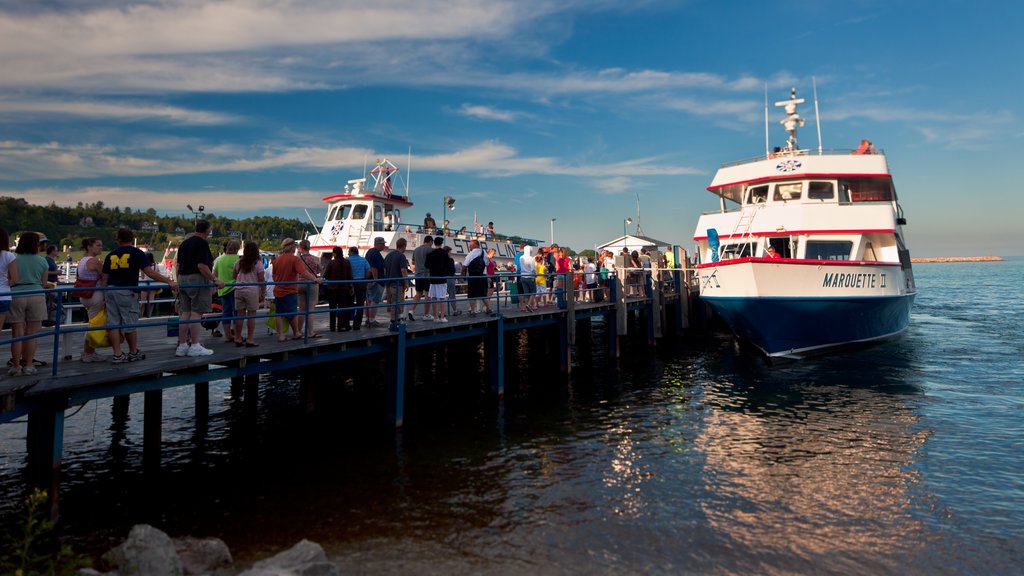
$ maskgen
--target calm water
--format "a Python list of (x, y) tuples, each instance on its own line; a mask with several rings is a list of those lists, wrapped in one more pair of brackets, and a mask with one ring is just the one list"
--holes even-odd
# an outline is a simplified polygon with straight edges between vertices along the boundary
[[(67, 418), (63, 501), (64, 529), (82, 550), (101, 550), (123, 537), (131, 523), (148, 522), (172, 533), (222, 537), (243, 563), (307, 538), (320, 542), (347, 573), (390, 574), (511, 573), (947, 573), (1018, 574), (1024, 571), (1024, 295), (1024, 258), (1001, 263), (923, 264), (915, 268), (920, 292), (907, 336), (896, 342), (835, 358), (772, 366), (738, 349), (724, 333), (667, 344), (654, 351), (631, 346), (618, 366), (606, 364), (602, 345), (579, 349), (572, 379), (560, 377), (544, 338), (513, 342), (522, 366), (510, 370), (504, 406), (479, 391), (483, 379), (472, 349), (454, 347), (437, 356), (420, 355), (416, 386), (410, 392), (405, 431), (396, 435), (380, 423), (384, 405), (378, 365), (323, 377), (315, 415), (305, 414), (296, 378), (265, 379), (258, 398), (233, 398), (226, 383), (212, 384), (209, 421), (196, 427), (190, 388), (165, 392), (164, 461), (159, 473), (142, 472), (141, 398), (133, 398), (128, 414), (115, 418), (110, 401), (90, 403)], [(6, 525), (20, 492), (25, 426), (0, 426), (0, 488)]]

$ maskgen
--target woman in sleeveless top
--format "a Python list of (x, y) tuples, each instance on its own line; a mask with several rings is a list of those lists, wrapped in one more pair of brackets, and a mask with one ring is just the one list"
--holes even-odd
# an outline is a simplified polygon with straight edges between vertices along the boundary
[[(81, 246), (85, 252), (85, 256), (78, 262), (77, 277), (83, 280), (100, 280), (102, 275), (102, 261), (99, 257), (103, 249), (102, 241), (96, 238), (86, 238), (81, 241)], [(104, 292), (97, 290), (88, 298), (79, 299), (85, 309), (90, 320), (104, 308)], [(86, 363), (95, 362), (101, 362), (105, 360), (90, 346), (87, 338), (85, 338), (81, 361)]]
[(12, 300), (11, 291), (11, 286), (18, 283), (18, 275), (15, 255), (10, 252), (10, 241), (8, 233), (4, 228), (0, 228), (0, 329), (2, 329), (4, 321), (10, 309)]

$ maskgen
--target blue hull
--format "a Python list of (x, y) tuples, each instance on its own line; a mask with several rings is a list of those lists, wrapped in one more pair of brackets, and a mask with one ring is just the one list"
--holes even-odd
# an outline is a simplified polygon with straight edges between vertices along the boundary
[(901, 333), (908, 326), (914, 293), (899, 296), (859, 298), (705, 298), (706, 302), (722, 317), (738, 337), (753, 344), (769, 356), (800, 357), (824, 349), (884, 339)]

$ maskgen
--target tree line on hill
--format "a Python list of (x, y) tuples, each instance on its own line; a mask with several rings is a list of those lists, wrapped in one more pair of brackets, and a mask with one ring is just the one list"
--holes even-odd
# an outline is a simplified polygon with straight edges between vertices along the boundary
[[(6, 228), (13, 241), (21, 232), (30, 231), (42, 232), (52, 242), (76, 250), (83, 238), (91, 237), (100, 238), (108, 248), (116, 245), (115, 236), (118, 229), (124, 227), (133, 230), (139, 244), (148, 244), (155, 250), (162, 250), (170, 243), (177, 242), (194, 229), (195, 215), (158, 215), (153, 207), (144, 211), (117, 207), (107, 208), (101, 200), (91, 204), (79, 203), (73, 207), (62, 207), (52, 203), (47, 206), (31, 204), (23, 198), (0, 197), (0, 225)], [(210, 241), (215, 246), (233, 237), (240, 240), (257, 242), (261, 249), (276, 251), (282, 238), (289, 237), (298, 239), (306, 236), (309, 227), (299, 220), (269, 216), (260, 216), (242, 219), (221, 217), (211, 213), (200, 216), (211, 222), (213, 230)]]

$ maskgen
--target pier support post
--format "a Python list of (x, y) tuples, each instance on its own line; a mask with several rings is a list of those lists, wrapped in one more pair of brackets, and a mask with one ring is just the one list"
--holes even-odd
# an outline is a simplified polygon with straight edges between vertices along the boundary
[(655, 289), (652, 276), (647, 274), (645, 277), (646, 291), (649, 296), (646, 312), (646, 328), (648, 345), (652, 347), (656, 345), (656, 339), (658, 335), (658, 316), (660, 313), (660, 299), (655, 293)]
[(195, 384), (194, 396), (195, 394), (195, 417), (199, 420), (207, 420), (209, 413), (209, 382), (200, 382), (200, 383)]
[(576, 342), (576, 304), (575, 300), (576, 296), (574, 288), (574, 276), (571, 271), (565, 275), (564, 287), (565, 286), (567, 316), (568, 346), (575, 346)]
[(143, 460), (144, 468), (150, 469), (159, 467), (161, 457), (162, 425), (162, 389), (144, 391)]
[(243, 394), (243, 387), (246, 377), (239, 376), (231, 377), (230, 384), (230, 392), (232, 399), (236, 399)]
[(559, 337), (559, 363), (561, 373), (566, 374), (570, 373), (571, 367), (571, 349), (569, 343), (569, 316), (565, 315), (557, 325)]
[(497, 393), (499, 398), (503, 398), (504, 392), (504, 317), (500, 312), (496, 321), (491, 323), (486, 342), (486, 365), (491, 391)]
[(406, 327), (404, 323), (398, 323), (396, 337), (391, 350), (388, 365), (388, 421), (397, 428), (402, 426), (404, 422), (404, 390), (406, 366)]
[(614, 303), (614, 307), (610, 308), (605, 314), (608, 343), (609, 358), (620, 358), (619, 321), (620, 314), (621, 286), (616, 275), (609, 276), (609, 300)]
[(129, 412), (130, 402), (130, 395), (120, 395), (118, 396), (114, 396), (112, 402), (112, 412), (116, 421), (119, 417), (121, 421), (126, 421)]
[(64, 429), (64, 404), (56, 402), (49, 402), (28, 414), (27, 443), (29, 478), (32, 485), (48, 490), (50, 509), (50, 518), (56, 521), (58, 512), (60, 470), (62, 462), (62, 449)]

